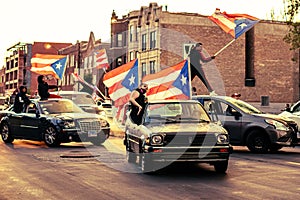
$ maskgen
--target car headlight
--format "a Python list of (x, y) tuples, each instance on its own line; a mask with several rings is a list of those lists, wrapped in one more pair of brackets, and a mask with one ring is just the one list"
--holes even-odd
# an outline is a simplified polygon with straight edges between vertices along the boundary
[(108, 127), (109, 126), (108, 122), (104, 119), (100, 119), (100, 126), (103, 127)]
[(76, 126), (74, 121), (64, 121), (63, 124), (64, 128), (69, 129), (71, 128), (75, 128)]
[(282, 123), (278, 121), (270, 119), (265, 119), (265, 122), (273, 126), (275, 126), (273, 127), (277, 130), (284, 131), (288, 131), (289, 129), (289, 127)]
[(161, 135), (153, 135), (151, 138), (151, 144), (154, 145), (159, 145), (163, 143), (163, 136)]
[(224, 134), (218, 134), (216, 135), (217, 139), (217, 143), (220, 144), (228, 144), (229, 142), (229, 140), (228, 135)]

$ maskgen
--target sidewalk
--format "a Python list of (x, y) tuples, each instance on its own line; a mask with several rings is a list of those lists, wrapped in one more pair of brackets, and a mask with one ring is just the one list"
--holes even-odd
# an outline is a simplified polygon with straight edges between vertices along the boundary
[(281, 113), (284, 109), (286, 105), (286, 103), (271, 103), (270, 101), (269, 106), (263, 106), (262, 107), (261, 102), (247, 102), (252, 105), (258, 109), (266, 113), (277, 114)]

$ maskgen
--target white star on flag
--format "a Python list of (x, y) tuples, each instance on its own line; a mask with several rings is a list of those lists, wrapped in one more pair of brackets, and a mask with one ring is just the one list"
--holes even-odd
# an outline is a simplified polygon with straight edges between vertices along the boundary
[(247, 25), (246, 23), (243, 23), (239, 25), (241, 28), (242, 29), (248, 26)]
[(186, 78), (183, 74), (181, 77), (182, 86), (185, 86), (183, 85), (187, 84), (187, 76)]
[(130, 85), (134, 84), (135, 82), (135, 78), (133, 74), (132, 74), (129, 80), (130, 81)]
[(59, 69), (59, 71), (62, 66), (60, 62), (56, 64), (56, 69)]

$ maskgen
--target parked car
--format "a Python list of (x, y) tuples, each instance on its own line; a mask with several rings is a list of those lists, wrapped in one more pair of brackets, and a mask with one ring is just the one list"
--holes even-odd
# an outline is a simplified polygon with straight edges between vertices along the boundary
[(247, 146), (250, 151), (257, 153), (265, 153), (269, 151), (276, 151), (285, 146), (295, 146), (296, 142), (293, 139), (298, 130), (297, 124), (293, 120), (273, 114), (267, 114), (262, 112), (258, 109), (246, 102), (226, 96), (216, 96), (200, 95), (198, 96), (193, 96), (192, 98), (201, 102), (204, 107), (210, 115), (215, 121), (220, 121), (224, 128), (228, 131), (230, 138), (230, 144), (238, 146)]
[(13, 112), (13, 106), (6, 110), (1, 112), (0, 128), (2, 140), (6, 143), (11, 143), (16, 139), (26, 139), (30, 140), (43, 141), (50, 147), (58, 146), (62, 143), (71, 142), (91, 142), (96, 145), (102, 144), (110, 136), (110, 124), (100, 116), (95, 114), (86, 113), (71, 100), (60, 98), (62, 99), (51, 99), (43, 101), (33, 100), (29, 105), (24, 108), (23, 112), (19, 113)]
[(165, 167), (171, 163), (176, 162), (208, 163), (214, 166), (215, 170), (223, 173), (227, 171), (229, 156), (232, 150), (229, 144), (229, 137), (227, 132), (223, 127), (211, 122), (210, 118), (199, 102), (191, 100), (159, 100), (155, 101), (149, 101), (146, 105), (145, 112), (143, 116), (141, 125), (134, 124), (128, 116), (125, 126), (125, 133), (124, 144), (126, 147), (126, 155), (128, 162), (136, 162), (138, 157), (143, 173), (153, 172)]
[(66, 98), (74, 101), (75, 105), (76, 104), (86, 112), (91, 113), (93, 113), (101, 115), (106, 115), (105, 111), (97, 106), (96, 102), (95, 102), (90, 94), (86, 92), (72, 91), (59, 91), (55, 92), (51, 92), (51, 94), (53, 94), (61, 96), (62, 98)]
[[(279, 115), (285, 117), (287, 117), (293, 120), (297, 123), (298, 127), (300, 127), (300, 101), (297, 102), (293, 105), (292, 106), (287, 108), (280, 113)], [(295, 141), (296, 139), (299, 145), (300, 142), (300, 133), (298, 129), (297, 136), (295, 137)]]
[(101, 111), (102, 109), (105, 113), (107, 117), (111, 118), (113, 117), (112, 114), (112, 105), (111, 101), (107, 101), (109, 100), (105, 101), (97, 101), (97, 104)]

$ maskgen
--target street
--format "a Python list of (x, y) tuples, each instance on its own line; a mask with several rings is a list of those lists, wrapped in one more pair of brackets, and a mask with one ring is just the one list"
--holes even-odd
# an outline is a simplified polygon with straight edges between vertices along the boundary
[(122, 143), (122, 139), (117, 137), (111, 137), (101, 146), (95, 146), (90, 143), (74, 143), (64, 144), (56, 148), (49, 148), (44, 143), (25, 140), (17, 140), (12, 144), (5, 144), (0, 141), (0, 170), (1, 188), (0, 199), (103, 199), (232, 199), (298, 199), (300, 194), (300, 181), (299, 177), (300, 161), (300, 148), (283, 148), (278, 153), (262, 154), (254, 154), (249, 152), (246, 147), (234, 147), (234, 151), (230, 158), (227, 174), (219, 174), (215, 172), (213, 167), (206, 164), (190, 165), (180, 164), (172, 165), (152, 175), (141, 174), (138, 166), (134, 164), (128, 164), (125, 158), (125, 149)]

